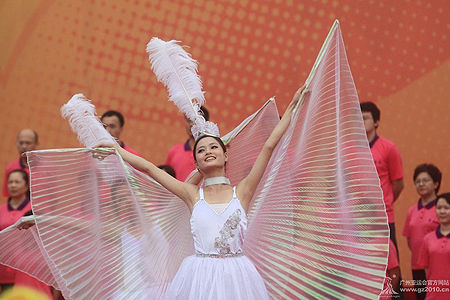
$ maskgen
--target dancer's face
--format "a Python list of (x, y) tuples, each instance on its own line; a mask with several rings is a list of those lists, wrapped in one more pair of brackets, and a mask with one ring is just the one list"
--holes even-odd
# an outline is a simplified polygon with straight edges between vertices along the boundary
[(222, 147), (216, 139), (212, 137), (203, 137), (198, 143), (195, 149), (195, 153), (196, 163), (199, 170), (203, 171), (210, 168), (224, 167), (225, 164), (228, 159), (228, 155), (222, 148)]
[(436, 207), (436, 214), (438, 219), (441, 224), (446, 224), (444, 225), (450, 224), (450, 204), (444, 198), (440, 198), (437, 200)]

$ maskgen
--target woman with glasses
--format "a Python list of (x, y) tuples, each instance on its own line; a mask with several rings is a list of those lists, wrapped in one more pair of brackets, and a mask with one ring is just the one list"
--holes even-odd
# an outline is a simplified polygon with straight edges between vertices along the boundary
[[(7, 186), (9, 197), (6, 203), (0, 206), (0, 230), (12, 225), (23, 216), (32, 214), (31, 207), (29, 189), (29, 178), (26, 171), (19, 169), (9, 172), (7, 179)], [(50, 287), (27, 274), (0, 264), (0, 294), (5, 290), (14, 286), (25, 286), (41, 292), (49, 297), (52, 297), (52, 292)]]
[(418, 203), (409, 208), (408, 213), (403, 232), (403, 234), (407, 239), (409, 247), (411, 251), (411, 266), (417, 299), (425, 299), (425, 285), (421, 284), (426, 280), (425, 270), (418, 265), (418, 255), (423, 243), (424, 236), (430, 232), (434, 231), (438, 225), (435, 208), (437, 195), (440, 187), (442, 174), (439, 169), (435, 166), (431, 164), (422, 164), (417, 166), (414, 172), (413, 179), (419, 198)]

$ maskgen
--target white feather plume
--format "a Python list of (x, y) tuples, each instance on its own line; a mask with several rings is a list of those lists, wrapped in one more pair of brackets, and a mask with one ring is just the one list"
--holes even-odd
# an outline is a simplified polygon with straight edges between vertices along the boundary
[(103, 142), (110, 143), (115, 143), (115, 139), (109, 134), (95, 115), (95, 106), (82, 94), (75, 94), (68, 102), (61, 107), (61, 111), (62, 117), (68, 120), (72, 129), (77, 135), (80, 142), (86, 147), (91, 148)]
[(147, 44), (147, 50), (153, 71), (157, 77), (159, 81), (166, 85), (169, 91), (169, 100), (175, 103), (181, 112), (185, 114), (192, 122), (199, 118), (199, 113), (200, 107), (205, 101), (201, 80), (197, 73), (197, 62), (174, 40), (167, 42), (155, 37)]

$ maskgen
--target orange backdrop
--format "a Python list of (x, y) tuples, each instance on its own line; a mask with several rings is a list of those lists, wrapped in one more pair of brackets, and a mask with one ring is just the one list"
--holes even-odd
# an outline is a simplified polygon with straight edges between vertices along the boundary
[(258, 108), (270, 97), (276, 95), (281, 112), (296, 89), (306, 78), (334, 19), (340, 20), (350, 64), (361, 101), (374, 100), (382, 110), (380, 134), (392, 140), (398, 145), (403, 157), (406, 187), (395, 206), (397, 235), (400, 240), (401, 267), (405, 278), (410, 278), (409, 251), (401, 235), (407, 208), (418, 200), (411, 178), (414, 167), (421, 162), (433, 162), (443, 170), (442, 191), (450, 191), (450, 145), (447, 132), (450, 125), (449, 1), (330, 0), (314, 1), (272, 0), (249, 1), (243, 0), (173, 0), (169, 1), (141, 0), (110, 1), (104, 0), (2, 0), (0, 4), (0, 35), (2, 40), (0, 54), (0, 107), (2, 114), (0, 122), (0, 167), (17, 158), (15, 139), (20, 128), (31, 127), (40, 134), (41, 148), (79, 147), (79, 143), (66, 122), (60, 118), (59, 109), (73, 94), (81, 92), (93, 101), (99, 114), (108, 109), (117, 109), (124, 113), (126, 122), (123, 140), (155, 163), (163, 163), (169, 147), (186, 139), (182, 118), (174, 105), (167, 103), (167, 92), (150, 70), (145, 48), (151, 37), (180, 40), (200, 63), (199, 72), (204, 82), (208, 108), (224, 134)]

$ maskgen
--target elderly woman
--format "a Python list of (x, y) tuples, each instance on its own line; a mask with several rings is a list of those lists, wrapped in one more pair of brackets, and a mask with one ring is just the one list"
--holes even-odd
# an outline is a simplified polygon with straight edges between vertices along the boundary
[[(31, 214), (31, 206), (29, 192), (29, 182), (28, 175), (25, 171), (17, 169), (10, 172), (8, 176), (7, 187), (10, 196), (5, 204), (0, 206), (0, 230), (12, 225), (23, 216), (26, 215)], [(0, 284), (1, 288), (0, 292), (5, 289), (14, 285), (24, 285), (40, 291), (46, 294), (47, 296), (52, 297), (51, 289), (39, 281), (31, 277), (26, 274), (7, 267), (0, 264)]]
[(424, 236), (430, 232), (434, 231), (438, 224), (435, 207), (437, 198), (437, 194), (439, 190), (441, 182), (441, 173), (439, 169), (432, 164), (425, 163), (417, 166), (414, 172), (413, 179), (417, 192), (420, 198), (417, 203), (409, 208), (404, 227), (403, 235), (407, 237), (408, 245), (411, 251), (411, 261), (412, 275), (415, 282), (416, 293), (417, 299), (425, 299), (425, 284), (420, 284), (426, 280), (425, 272), (418, 264), (418, 255), (423, 243)]

